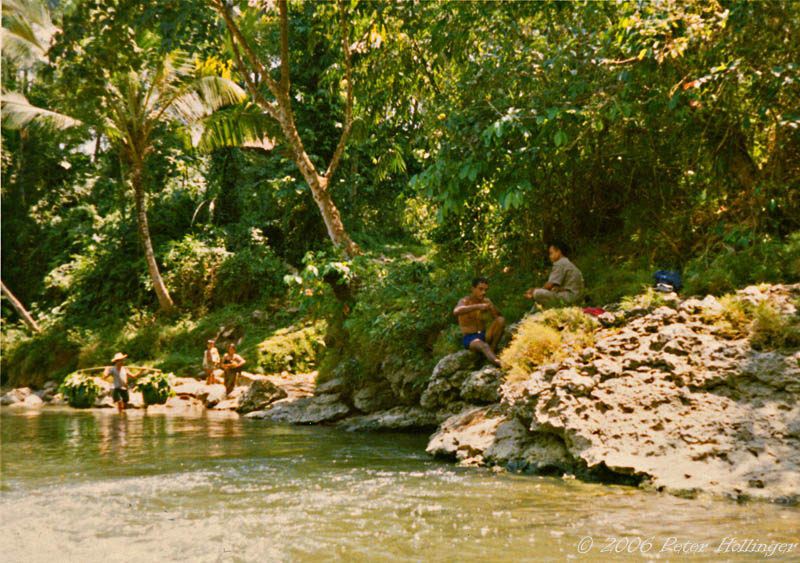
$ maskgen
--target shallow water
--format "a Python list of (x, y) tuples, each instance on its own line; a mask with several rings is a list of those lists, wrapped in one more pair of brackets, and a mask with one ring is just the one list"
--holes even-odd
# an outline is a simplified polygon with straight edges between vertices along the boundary
[[(424, 452), (426, 436), (402, 434), (352, 434), (321, 427), (296, 427), (266, 423), (210, 412), (193, 418), (128, 412), (121, 416), (110, 410), (76, 411), (67, 409), (19, 410), (5, 408), (2, 412), (2, 472), (0, 480), (0, 559), (6, 562), (121, 561), (538, 561), (659, 560), (663, 561), (800, 560), (800, 509), (769, 504), (679, 499), (620, 486), (607, 486), (557, 478), (524, 476), (455, 466), (430, 459)], [(674, 552), (675, 547), (690, 548), (695, 544), (696, 553)]]

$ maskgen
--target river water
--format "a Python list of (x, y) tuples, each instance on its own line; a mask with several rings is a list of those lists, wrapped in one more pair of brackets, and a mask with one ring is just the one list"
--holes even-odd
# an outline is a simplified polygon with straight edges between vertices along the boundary
[(296, 427), (266, 423), (213, 412), (194, 417), (151, 415), (131, 410), (121, 416), (110, 410), (75, 411), (68, 409), (19, 410), (2, 409), (2, 475), (0, 483), (0, 560), (5, 562), (178, 561), (594, 561), (615, 560), (708, 561), (800, 561), (800, 508), (763, 503), (738, 503), (720, 500), (675, 498), (626, 487), (584, 483), (573, 479), (527, 476), (456, 466), (429, 458), (424, 452), (426, 435), (347, 433), (323, 427)]

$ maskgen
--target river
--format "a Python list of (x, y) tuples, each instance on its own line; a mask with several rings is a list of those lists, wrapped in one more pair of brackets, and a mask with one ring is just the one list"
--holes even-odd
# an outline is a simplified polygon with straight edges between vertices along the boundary
[(0, 557), (4, 562), (179, 561), (586, 561), (620, 560), (707, 561), (800, 561), (800, 539), (800, 507), (706, 499), (682, 499), (627, 487), (585, 483), (574, 479), (518, 475), (484, 469), (462, 468), (429, 458), (424, 452), (426, 435), (347, 433), (324, 427), (296, 427), (266, 423), (213, 412), (194, 417), (151, 415), (131, 410), (120, 416), (111, 410), (77, 411), (65, 408), (25, 410), (2, 409), (2, 453), (0, 489)]

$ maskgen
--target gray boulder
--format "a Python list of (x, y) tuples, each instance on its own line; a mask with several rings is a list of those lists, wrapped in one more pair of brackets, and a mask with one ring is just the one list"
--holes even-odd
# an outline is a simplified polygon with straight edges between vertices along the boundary
[(398, 406), (390, 409), (365, 415), (350, 417), (338, 423), (337, 426), (347, 431), (404, 431), (429, 429), (437, 426), (439, 419), (436, 414), (418, 407)]
[(473, 372), (480, 360), (477, 354), (468, 350), (463, 350), (440, 359), (434, 370), (431, 378), (420, 399), (420, 405), (426, 409), (435, 410), (444, 407), (449, 403), (459, 400), (461, 387), (466, 379)]
[(391, 386), (386, 382), (374, 382), (356, 391), (353, 395), (353, 406), (360, 411), (364, 413), (372, 413), (387, 409), (397, 404), (397, 400), (391, 390)]
[(251, 412), (244, 416), (248, 418), (256, 418), (278, 422), (284, 422), (294, 424), (316, 424), (335, 421), (345, 417), (351, 411), (350, 407), (341, 401), (339, 395), (333, 394), (324, 394), (324, 395), (309, 397), (290, 402), (280, 401), (263, 410)]
[(341, 395), (349, 393), (350, 387), (343, 378), (338, 377), (329, 380), (317, 386), (314, 391), (314, 394), (318, 395), (329, 394), (336, 394)]
[(0, 398), (0, 405), (12, 405), (24, 401), (31, 393), (31, 389), (27, 387), (13, 389), (8, 392)]
[(238, 408), (236, 409), (239, 413), (243, 414), (258, 410), (262, 410), (270, 404), (287, 396), (287, 392), (270, 381), (266, 379), (254, 380), (248, 389), (240, 398)]
[(508, 420), (504, 415), (489, 407), (476, 407), (472, 406), (447, 419), (431, 437), (426, 450), (429, 454), (439, 456), (452, 457), (465, 464), (476, 464), (483, 462), (483, 453), (490, 448), (496, 439), (495, 433), (500, 425)]
[(204, 404), (208, 408), (214, 408), (217, 404), (226, 399), (226, 394), (224, 385), (218, 384), (208, 386), (204, 384), (203, 388), (198, 390), (196, 398)]

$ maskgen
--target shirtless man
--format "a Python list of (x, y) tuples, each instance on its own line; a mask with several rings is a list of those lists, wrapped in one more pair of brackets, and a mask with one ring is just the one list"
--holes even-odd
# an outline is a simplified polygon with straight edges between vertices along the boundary
[(236, 347), (233, 343), (229, 344), (227, 353), (222, 357), (222, 367), (225, 372), (225, 380), (226, 396), (230, 394), (236, 386), (238, 375), (246, 361), (243, 357), (236, 353)]
[[(488, 288), (488, 280), (484, 276), (473, 279), (471, 294), (461, 299), (452, 312), (458, 317), (459, 324), (463, 334), (462, 341), (464, 348), (482, 352), (488, 360), (501, 368), (502, 364), (494, 352), (503, 332), (505, 321), (500, 312), (486, 296)], [(485, 328), (485, 315), (483, 311), (490, 313), (494, 318), (489, 327)]]

